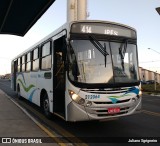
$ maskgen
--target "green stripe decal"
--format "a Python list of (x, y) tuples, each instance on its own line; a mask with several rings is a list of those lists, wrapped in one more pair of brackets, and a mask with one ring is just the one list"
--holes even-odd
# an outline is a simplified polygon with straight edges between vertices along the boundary
[(25, 87), (25, 86), (21, 80), (22, 79), (18, 79), (18, 80), (21, 84), (24, 90), (27, 92), (32, 88), (35, 87), (33, 84), (29, 85), (29, 87)]

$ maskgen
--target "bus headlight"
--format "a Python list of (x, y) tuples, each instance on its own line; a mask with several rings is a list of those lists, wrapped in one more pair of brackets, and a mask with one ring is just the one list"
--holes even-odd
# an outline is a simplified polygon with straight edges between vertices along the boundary
[(84, 105), (85, 103), (85, 99), (82, 98), (74, 92), (70, 90), (69, 89), (69, 94), (72, 99), (72, 100), (81, 105)]
[(139, 94), (140, 98), (142, 95), (142, 91), (140, 89)]

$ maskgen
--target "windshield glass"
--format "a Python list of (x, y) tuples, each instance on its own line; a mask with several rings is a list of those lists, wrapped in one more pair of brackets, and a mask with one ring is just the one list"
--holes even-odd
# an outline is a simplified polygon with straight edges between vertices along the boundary
[[(137, 58), (136, 45), (131, 44), (127, 43), (127, 47), (121, 43), (112, 42), (104, 41), (97, 41), (103, 46), (104, 46), (105, 50), (107, 53), (107, 55), (104, 55), (96, 45), (89, 40), (71, 40), (70, 42), (69, 63), (69, 76), (72, 81), (74, 81), (84, 83), (121, 83), (125, 82), (129, 83), (132, 82), (136, 82), (138, 79), (137, 62)], [(121, 45), (121, 50), (120, 48)]]
[(114, 74), (115, 82), (135, 82), (139, 79), (138, 77), (138, 73), (137, 56), (137, 52), (136, 45), (127, 43), (127, 46), (123, 45), (121, 49), (120, 47), (120, 43), (111, 43), (112, 52), (113, 66), (113, 70)]

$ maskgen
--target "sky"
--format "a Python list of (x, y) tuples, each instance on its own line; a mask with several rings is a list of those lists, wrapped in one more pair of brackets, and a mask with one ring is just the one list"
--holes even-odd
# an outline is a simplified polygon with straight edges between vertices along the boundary
[[(156, 12), (155, 8), (160, 6), (160, 0), (88, 0), (88, 8), (87, 8), (89, 15), (87, 19), (92, 20), (102, 20), (116, 22), (128, 25), (136, 29), (137, 30), (138, 48), (139, 66), (150, 70), (160, 72), (160, 15)], [(64, 24), (66, 21), (67, 13), (66, 15), (67, 9), (66, 11), (67, 5), (67, 0), (56, 0), (53, 4), (45, 13), (27, 33), (24, 37), (9, 35), (0, 34), (0, 75), (6, 74), (11, 72), (11, 60), (16, 56), (40, 40), (52, 32), (57, 28)]]

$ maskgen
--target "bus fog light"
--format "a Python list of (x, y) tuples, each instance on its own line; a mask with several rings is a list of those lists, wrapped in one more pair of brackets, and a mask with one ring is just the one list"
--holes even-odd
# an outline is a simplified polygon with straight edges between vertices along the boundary
[(86, 102), (85, 101), (82, 97), (80, 100), (79, 98), (78, 104), (82, 105)]
[(131, 101), (136, 102), (136, 99), (134, 98), (131, 99), (133, 100)]
[(92, 104), (91, 100), (90, 102), (89, 100), (86, 104), (86, 106), (91, 106)]

